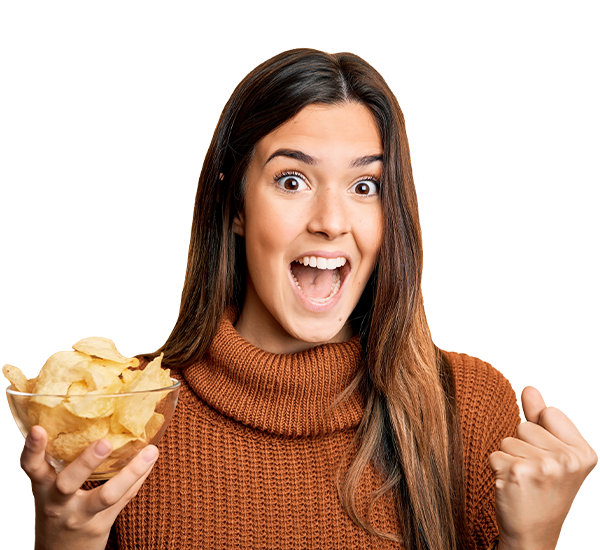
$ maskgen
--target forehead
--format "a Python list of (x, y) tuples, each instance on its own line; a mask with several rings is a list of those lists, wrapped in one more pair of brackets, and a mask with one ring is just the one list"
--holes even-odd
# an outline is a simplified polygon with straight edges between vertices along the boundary
[(318, 162), (332, 156), (352, 157), (368, 155), (380, 155), (382, 151), (382, 143), (378, 127), (372, 114), (367, 107), (358, 103), (344, 103), (335, 105), (310, 104), (288, 121), (259, 141), (256, 151), (257, 161), (264, 163), (277, 149), (284, 148), (299, 150), (311, 156)]

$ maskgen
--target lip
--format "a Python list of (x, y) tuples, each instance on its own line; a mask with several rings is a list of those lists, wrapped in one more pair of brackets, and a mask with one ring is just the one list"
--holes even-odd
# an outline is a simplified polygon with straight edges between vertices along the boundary
[(352, 269), (350, 257), (347, 253), (340, 251), (331, 252), (319, 250), (305, 252), (295, 257), (292, 261), (307, 256), (323, 257), (328, 259), (342, 257), (346, 259), (346, 264), (340, 270), (344, 270), (343, 280), (339, 290), (330, 300), (324, 303), (314, 301), (304, 294), (297, 286), (293, 278), (291, 270), (291, 261), (288, 265), (288, 277), (293, 290), (304, 308), (312, 312), (319, 313), (328, 311), (334, 308), (340, 300), (349, 279), (349, 275)]

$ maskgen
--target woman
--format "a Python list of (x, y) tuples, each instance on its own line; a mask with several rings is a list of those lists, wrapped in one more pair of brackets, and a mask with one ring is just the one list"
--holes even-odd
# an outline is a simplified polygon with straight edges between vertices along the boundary
[(180, 314), (172, 334), (160, 351), (183, 385), (177, 410), (158, 452), (150, 445), (115, 478), (88, 492), (78, 489), (111, 449), (103, 439), (93, 445), (57, 477), (44, 459), (45, 432), (36, 427), (27, 440), (21, 464), (32, 480), (36, 504), (36, 538), (40, 548), (104, 548), (114, 523), (109, 548), (395, 548), (439, 550), (469, 548), (553, 548), (574, 495), (597, 458), (564, 414), (546, 407), (538, 391), (527, 387), (522, 398), (527, 422), (520, 425), (515, 396), (507, 381), (487, 364), (464, 355), (443, 353), (434, 346), (427, 326), (421, 294), (422, 250), (417, 204), (402, 113), (392, 93), (376, 70), (352, 54), (331, 55), (304, 49), (285, 52), (256, 67), (236, 88), (219, 121), (200, 176)]

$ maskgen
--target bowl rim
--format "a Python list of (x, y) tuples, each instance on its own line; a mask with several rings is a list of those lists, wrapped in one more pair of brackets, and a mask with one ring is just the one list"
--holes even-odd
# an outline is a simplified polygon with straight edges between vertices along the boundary
[(83, 394), (79, 395), (57, 394), (44, 394), (20, 392), (12, 384), (6, 388), (6, 393), (9, 395), (23, 397), (56, 397), (64, 399), (67, 398), (72, 399), (92, 397), (97, 398), (127, 396), (131, 396), (148, 393), (152, 393), (164, 391), (171, 391), (177, 389), (181, 386), (181, 382), (177, 379), (171, 377), (170, 380), (174, 383), (170, 386), (148, 390), (143, 390), (128, 392), (105, 394)]

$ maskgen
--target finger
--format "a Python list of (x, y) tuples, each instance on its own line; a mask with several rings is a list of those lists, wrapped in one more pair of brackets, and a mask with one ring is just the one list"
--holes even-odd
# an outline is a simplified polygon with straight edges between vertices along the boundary
[(63, 495), (69, 496), (75, 493), (87, 479), (96, 468), (108, 457), (112, 450), (111, 442), (105, 439), (100, 439), (86, 448), (81, 455), (58, 474), (55, 485), (58, 492)]
[(56, 475), (54, 469), (45, 459), (45, 450), (47, 442), (47, 434), (44, 428), (40, 426), (33, 426), (30, 431), (26, 439), (23, 451), (21, 455), (21, 466), (33, 483), (49, 483), (53, 481)]
[(515, 464), (515, 463), (524, 460), (520, 457), (517, 457), (500, 450), (493, 453), (489, 456), (489, 464), (497, 479), (506, 479), (511, 469)]
[(554, 407), (548, 407), (540, 414), (539, 425), (563, 442), (569, 445), (579, 448), (588, 445), (574, 424), (562, 411)]
[(527, 421), (538, 423), (541, 412), (547, 407), (540, 392), (536, 388), (529, 386), (523, 389), (521, 398), (523, 410)]
[[(517, 428), (517, 438), (534, 446), (545, 450), (554, 452), (562, 450), (565, 448), (565, 443), (549, 430), (540, 424), (536, 424), (532, 422), (522, 422)], [(541, 417), (542, 419), (545, 413), (542, 413)]]
[(509, 437), (501, 441), (500, 450), (508, 455), (525, 459), (536, 459), (541, 457), (546, 450), (521, 439)]
[[(149, 473), (155, 462), (158, 457), (158, 449), (153, 445), (149, 445), (142, 450), (128, 465), (115, 476), (91, 494), (87, 506), (87, 510), (90, 515), (94, 515), (113, 506), (118, 503), (131, 491), (133, 496), (137, 491)], [(134, 492), (132, 491), (138, 485)]]

